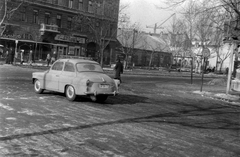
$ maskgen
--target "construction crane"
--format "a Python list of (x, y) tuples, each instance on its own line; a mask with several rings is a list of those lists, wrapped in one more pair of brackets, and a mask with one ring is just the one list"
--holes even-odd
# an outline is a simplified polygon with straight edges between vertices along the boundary
[(174, 13), (164, 21), (159, 25), (157, 27), (157, 23), (155, 23), (154, 27), (152, 26), (146, 26), (146, 28), (153, 28), (154, 32), (154, 34), (156, 34), (156, 30), (159, 29), (163, 29), (163, 27), (161, 27), (164, 23), (168, 21), (169, 19), (175, 15), (175, 13)]

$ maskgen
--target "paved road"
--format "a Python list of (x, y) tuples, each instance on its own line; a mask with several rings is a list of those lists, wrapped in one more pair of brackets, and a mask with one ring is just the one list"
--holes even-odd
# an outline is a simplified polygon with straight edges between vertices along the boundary
[[(190, 85), (188, 79), (184, 78), (179, 79), (173, 78), (138, 76), (123, 76), (124, 82), (121, 86), (121, 95), (109, 98), (104, 104), (93, 103), (88, 98), (80, 98), (74, 102), (67, 101), (64, 95), (46, 91), (43, 95), (38, 95), (33, 92), (33, 87), (31, 83), (31, 73), (36, 70), (17, 67), (6, 65), (2, 65), (0, 70), (0, 156), (39, 156), (94, 157), (136, 157), (143, 156), (184, 157), (188, 156), (193, 157), (205, 157), (209, 156), (224, 157), (235, 157), (240, 156), (240, 108), (223, 102), (193, 94), (192, 91), (198, 89), (201, 80), (196, 80), (194, 85)], [(205, 87), (206, 89), (210, 90), (214, 87)], [(221, 87), (216, 87), (215, 90), (221, 90)]]

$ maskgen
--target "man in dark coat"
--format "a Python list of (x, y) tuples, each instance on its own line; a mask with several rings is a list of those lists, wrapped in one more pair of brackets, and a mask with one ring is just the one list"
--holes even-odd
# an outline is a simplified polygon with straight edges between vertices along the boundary
[(119, 82), (123, 82), (121, 80), (121, 75), (123, 72), (123, 65), (120, 60), (119, 58), (118, 61), (116, 64), (115, 69), (114, 67), (115, 73), (115, 78), (113, 79), (117, 79), (121, 81)]

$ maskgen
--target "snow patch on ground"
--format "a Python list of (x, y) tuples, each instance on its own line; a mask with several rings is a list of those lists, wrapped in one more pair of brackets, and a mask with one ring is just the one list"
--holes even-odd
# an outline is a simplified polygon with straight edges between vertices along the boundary
[(35, 115), (41, 115), (41, 114), (31, 111), (33, 110), (25, 109), (21, 110), (23, 111), (18, 111), (18, 113), (23, 113), (28, 115), (32, 115), (30, 116)]
[(162, 96), (166, 96), (171, 97), (171, 95), (165, 94), (158, 94)]
[(20, 99), (24, 99), (25, 100), (30, 99), (26, 97), (20, 97)]
[(203, 95), (207, 94), (211, 94), (211, 92), (201, 91), (193, 91), (194, 94), (199, 94)]
[(6, 120), (16, 120), (16, 118), (12, 117), (7, 117)]
[(14, 110), (14, 109), (8, 106), (1, 103), (0, 104), (0, 108), (3, 108), (10, 111)]
[(14, 98), (4, 97), (1, 99), (10, 100), (14, 100)]

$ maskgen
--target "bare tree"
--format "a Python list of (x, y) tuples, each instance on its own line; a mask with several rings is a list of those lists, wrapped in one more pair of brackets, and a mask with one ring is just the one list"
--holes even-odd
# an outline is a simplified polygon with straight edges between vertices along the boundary
[(9, 24), (9, 22), (11, 19), (16, 10), (18, 10), (20, 6), (24, 3), (24, 0), (20, 0), (16, 1), (19, 3), (11, 3), (10, 4), (11, 0), (1, 0), (0, 5), (0, 35), (1, 37)]
[(149, 71), (150, 69), (151, 68), (153, 59), (156, 53), (165, 52), (169, 50), (169, 45), (163, 41), (160, 41), (160, 39), (156, 40), (152, 39), (151, 40), (149, 36), (145, 36), (144, 38), (143, 36), (143, 48), (147, 54), (148, 53), (149, 53), (150, 50), (150, 57), (148, 67), (149, 65)]
[[(123, 51), (126, 56), (126, 64), (125, 68), (128, 68), (131, 61), (133, 64), (133, 61), (135, 53), (134, 48), (135, 50), (136, 46), (140, 44), (142, 37), (145, 34), (140, 31), (139, 30), (139, 25), (135, 24), (128, 24), (124, 27), (119, 29), (117, 37), (119, 41), (122, 45), (123, 47)], [(140, 48), (142, 47), (138, 47), (136, 48)]]

